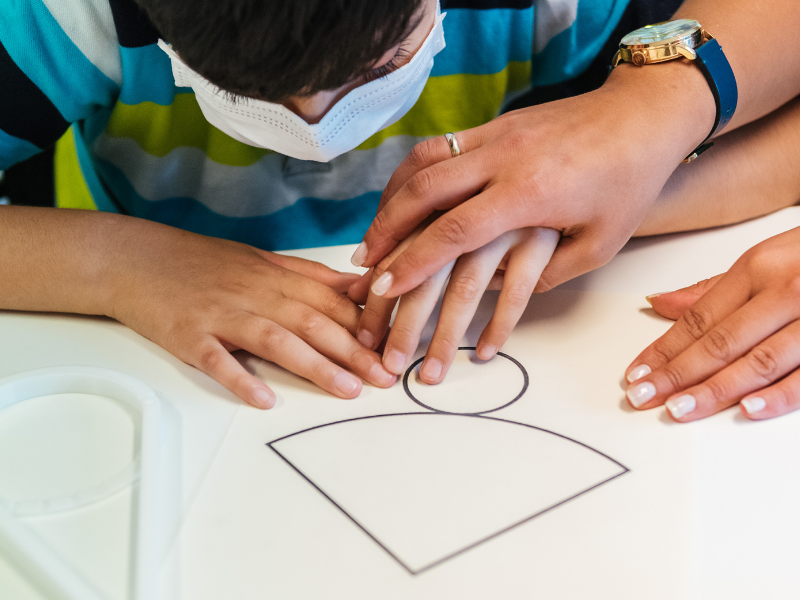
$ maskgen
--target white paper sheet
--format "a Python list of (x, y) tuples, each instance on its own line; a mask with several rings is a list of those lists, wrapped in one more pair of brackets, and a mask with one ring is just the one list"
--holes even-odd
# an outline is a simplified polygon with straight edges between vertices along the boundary
[[(182, 597), (199, 600), (229, 595), (243, 600), (268, 595), (279, 598), (529, 598), (533, 589), (549, 598), (596, 597), (597, 587), (615, 590), (614, 598), (685, 598), (690, 585), (686, 578), (665, 579), (655, 591), (652, 582), (661, 579), (665, 561), (688, 573), (691, 553), (692, 430), (669, 422), (660, 412), (635, 413), (624, 404), (620, 380), (624, 368), (642, 345), (667, 329), (668, 322), (653, 316), (639, 296), (556, 291), (536, 298), (503, 351), (523, 366), (529, 379), (526, 391), (515, 403), (482, 416), (435, 413), (414, 402), (399, 383), (387, 391), (368, 388), (357, 401), (340, 401), (269, 365), (254, 361), (254, 367), (278, 392), (281, 404), (268, 414), (243, 408), (186, 526), (181, 541)], [(408, 387), (439, 410), (482, 411), (505, 405), (519, 393), (523, 379), (518, 368), (502, 357), (482, 365), (463, 350), (451, 379), (438, 389), (412, 383)], [(473, 344), (489, 314), (485, 309), (464, 343)], [(466, 387), (477, 391), (461, 405), (457, 397)]]

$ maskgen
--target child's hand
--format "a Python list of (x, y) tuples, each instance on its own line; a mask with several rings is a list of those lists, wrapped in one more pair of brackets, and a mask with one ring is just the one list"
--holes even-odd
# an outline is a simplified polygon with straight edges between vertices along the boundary
[(639, 355), (625, 373), (630, 384), (627, 394), (632, 405), (639, 409), (652, 408), (665, 403), (673, 418), (681, 422), (696, 421), (740, 402), (743, 415), (751, 419), (763, 419), (783, 415), (800, 407), (800, 228), (766, 240), (745, 253), (727, 273), (679, 291), (651, 297), (653, 307), (658, 313), (678, 321), (668, 332)]
[(342, 294), (359, 276), (339, 273), (313, 262), (278, 255), (238, 243), (198, 235), (138, 220), (127, 239), (120, 239), (121, 254), (113, 259), (106, 313), (155, 342), (185, 362), (200, 369), (248, 403), (260, 408), (271, 408), (276, 395), (261, 381), (248, 373), (230, 352), (242, 348), (309, 380), (330, 393), (343, 398), (356, 398), (362, 389), (361, 378), (379, 387), (390, 387), (397, 379), (382, 368), (379, 355), (358, 343), (354, 336), (362, 310)]
[[(420, 372), (421, 377), (426, 383), (435, 384), (443, 380), (453, 360), (459, 344), (471, 322), (484, 291), (488, 289), (501, 289), (494, 315), (480, 337), (477, 347), (478, 357), (485, 360), (491, 359), (504, 344), (526, 307), (541, 274), (558, 244), (560, 233), (551, 229), (529, 227), (508, 232), (483, 247), (462, 256), (423, 282), (420, 286), (401, 296), (397, 313), (384, 350), (383, 365), (389, 372), (399, 375), (407, 368), (417, 348), (421, 334), (440, 296), (442, 288), (450, 275), (436, 328)], [(385, 335), (396, 299), (385, 299), (370, 292), (359, 324), (358, 339), (367, 347), (376, 348)], [(424, 223), (415, 233), (399, 245), (374, 269), (373, 282), (428, 224)], [(358, 296), (360, 282), (351, 288), (351, 296)]]

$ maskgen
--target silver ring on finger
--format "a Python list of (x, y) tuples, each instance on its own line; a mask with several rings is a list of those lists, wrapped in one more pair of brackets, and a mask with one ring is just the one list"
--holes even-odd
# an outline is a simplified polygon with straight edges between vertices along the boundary
[(457, 139), (454, 133), (450, 132), (444, 134), (450, 149), (452, 157), (455, 158), (461, 154), (461, 150), (458, 143)]

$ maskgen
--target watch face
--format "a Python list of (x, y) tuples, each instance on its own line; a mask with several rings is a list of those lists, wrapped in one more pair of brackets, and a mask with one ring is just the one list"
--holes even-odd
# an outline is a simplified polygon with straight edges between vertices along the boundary
[(626, 46), (657, 45), (675, 42), (692, 35), (702, 28), (699, 22), (694, 20), (683, 19), (654, 25), (649, 25), (631, 32), (622, 39), (621, 45)]

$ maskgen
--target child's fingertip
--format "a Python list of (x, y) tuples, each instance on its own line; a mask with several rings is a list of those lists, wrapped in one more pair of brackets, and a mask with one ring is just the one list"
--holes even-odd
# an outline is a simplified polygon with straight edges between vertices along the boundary
[(265, 409), (270, 409), (276, 404), (276, 398), (273, 392), (267, 388), (255, 388), (251, 395), (253, 405), (258, 408)]

